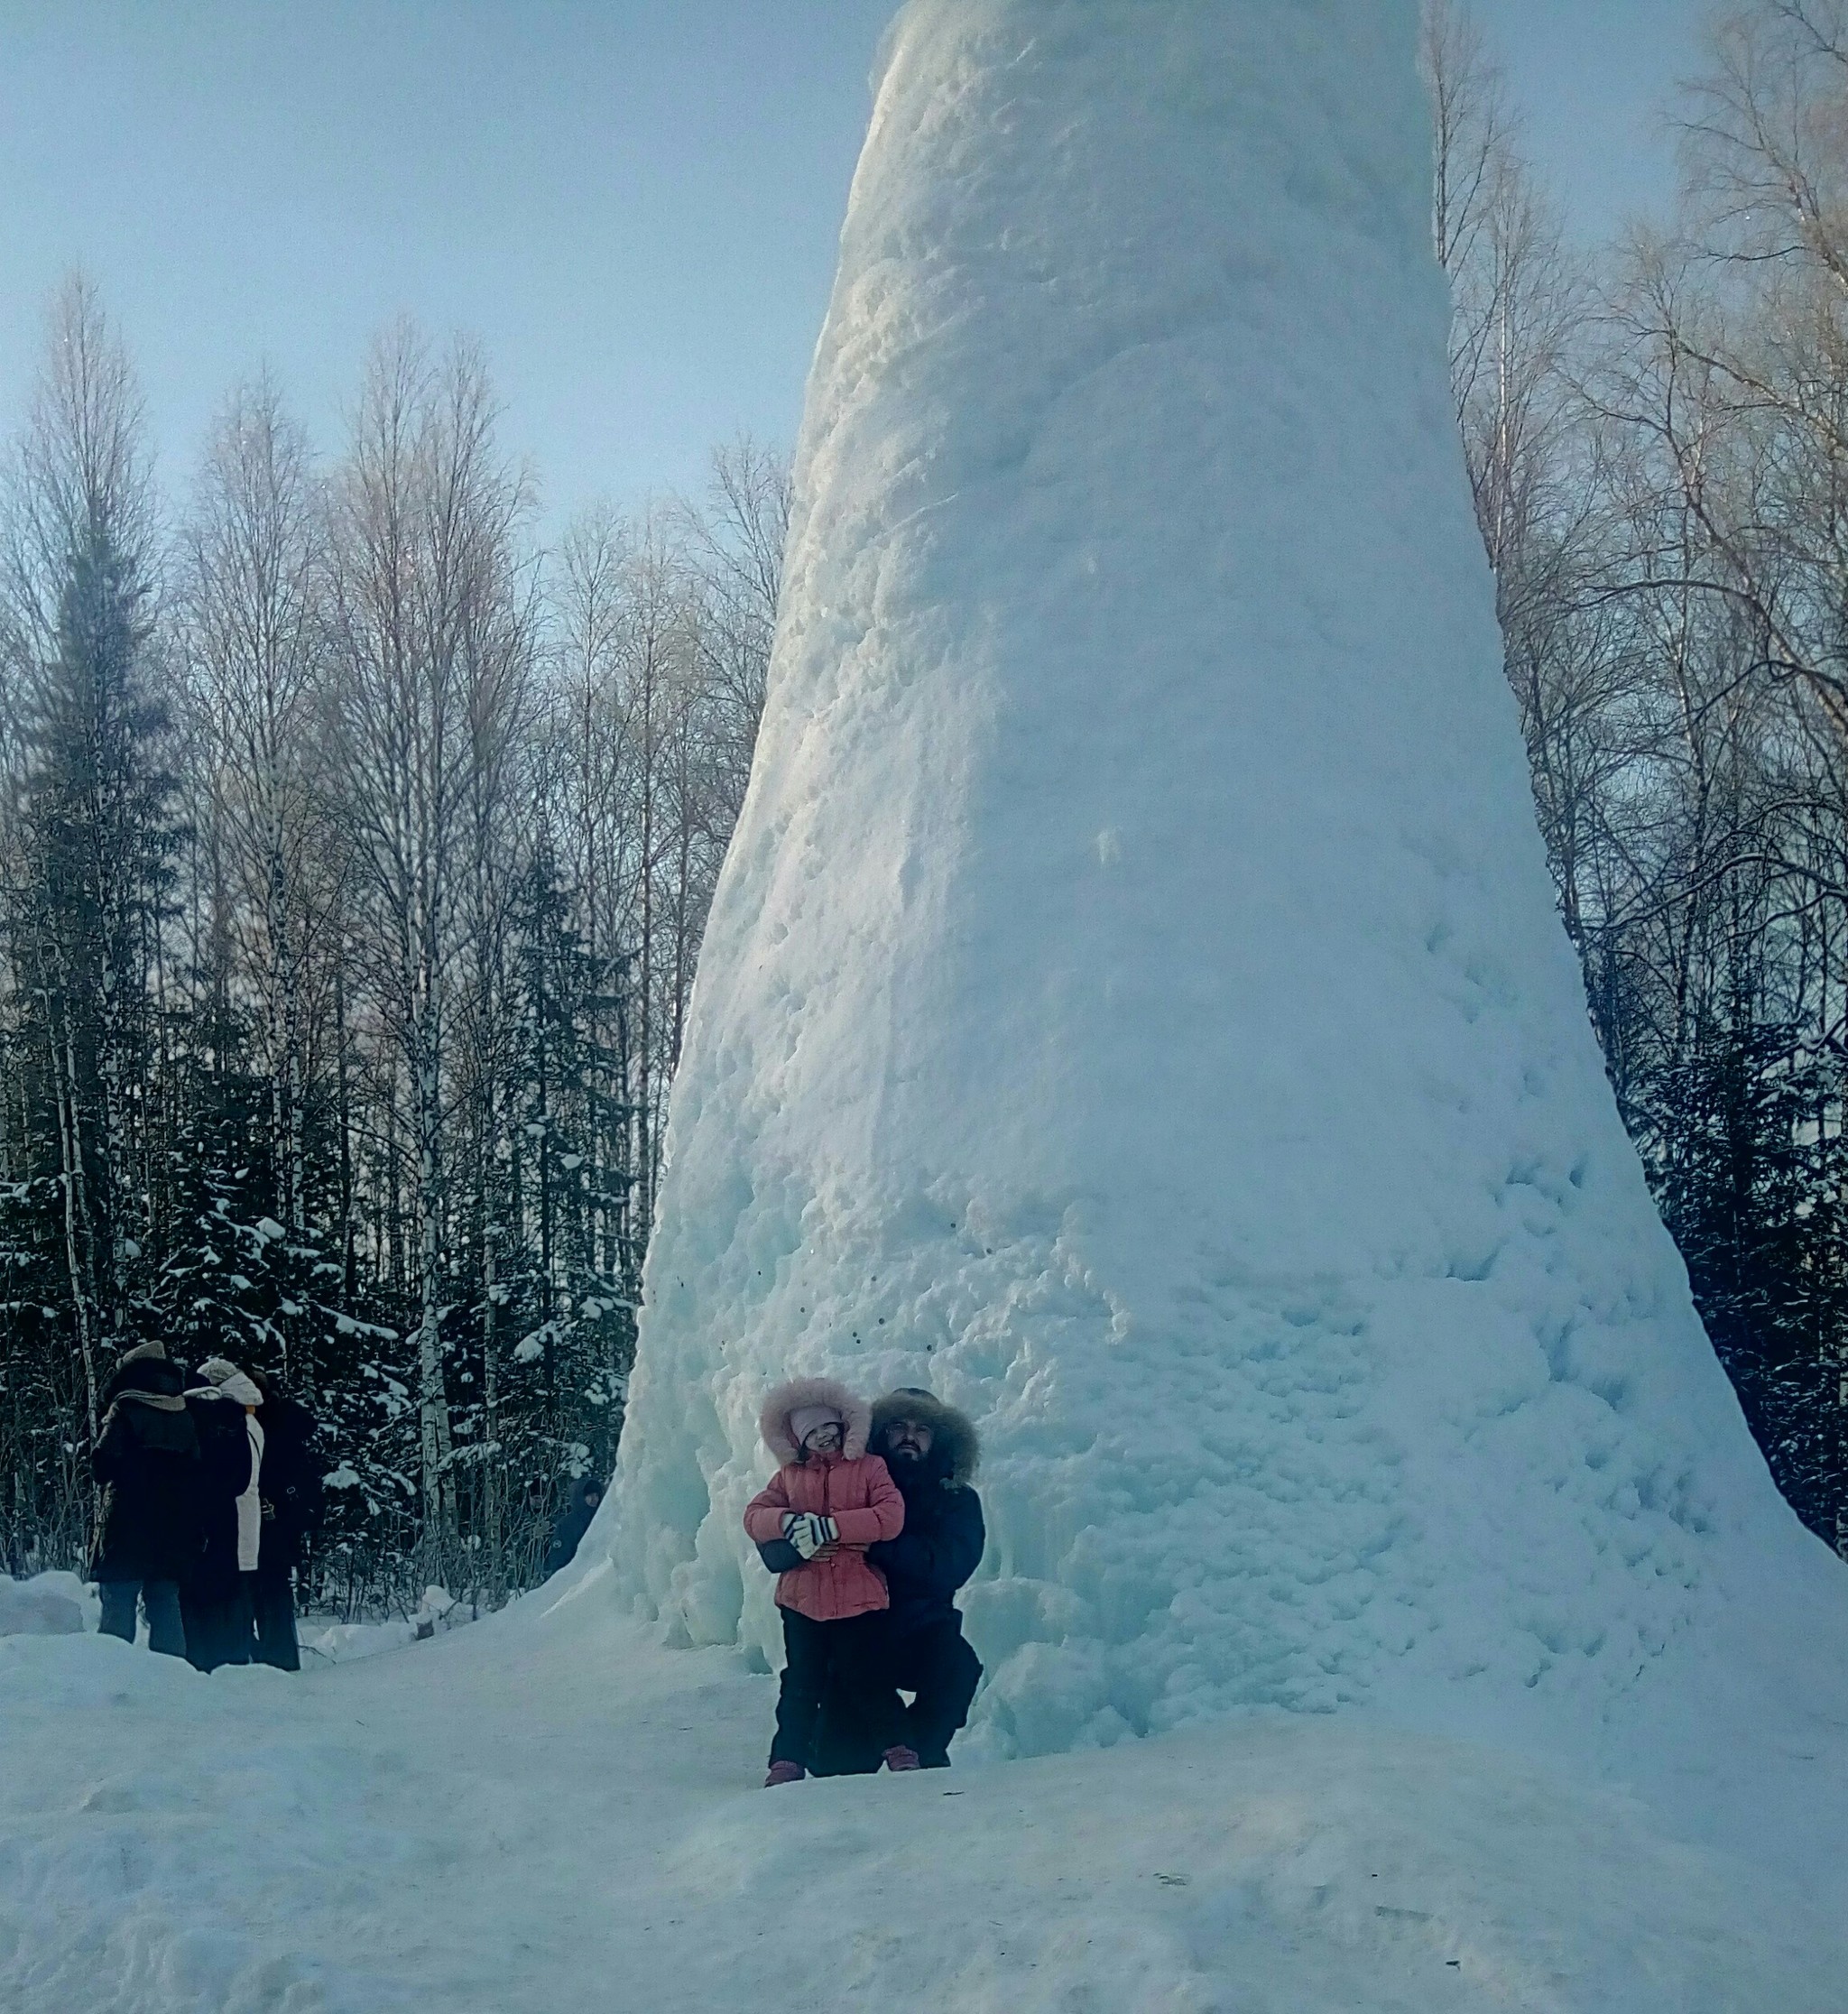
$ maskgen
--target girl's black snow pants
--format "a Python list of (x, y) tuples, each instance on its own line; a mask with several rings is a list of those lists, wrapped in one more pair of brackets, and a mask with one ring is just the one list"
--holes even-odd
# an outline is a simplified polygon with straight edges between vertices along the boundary
[(886, 1612), (882, 1610), (833, 1621), (819, 1622), (787, 1608), (781, 1610), (786, 1653), (776, 1714), (776, 1730), (769, 1760), (794, 1762), (808, 1770), (814, 1768), (816, 1735), (824, 1695), (859, 1722), (865, 1741), (878, 1755), (906, 1740), (903, 1708), (886, 1672), (885, 1646)]

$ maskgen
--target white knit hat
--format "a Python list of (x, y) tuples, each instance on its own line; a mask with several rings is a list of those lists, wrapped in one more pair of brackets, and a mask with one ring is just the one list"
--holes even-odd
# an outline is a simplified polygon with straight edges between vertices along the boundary
[(806, 1446), (809, 1435), (824, 1425), (833, 1424), (841, 1427), (845, 1436), (845, 1422), (841, 1410), (836, 1407), (824, 1403), (804, 1405), (794, 1408), (789, 1415), (790, 1432), (799, 1447)]
[(263, 1403), (263, 1394), (249, 1377), (238, 1366), (225, 1358), (214, 1357), (199, 1364), (198, 1374), (201, 1379), (214, 1386), (226, 1397), (241, 1405), (257, 1407)]

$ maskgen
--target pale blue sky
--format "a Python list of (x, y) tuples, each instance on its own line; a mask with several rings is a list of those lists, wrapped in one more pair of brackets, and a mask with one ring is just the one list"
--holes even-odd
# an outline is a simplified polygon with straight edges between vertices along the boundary
[(1511, 87), (1527, 121), (1531, 152), (1575, 225), (1589, 237), (1610, 234), (1626, 213), (1664, 204), (1671, 192), (1675, 143), (1666, 116), (1673, 113), (1677, 85), (1704, 67), (1703, 26), (1714, 10), (1710, 0), (1473, 0), (1474, 10), (1509, 74)]
[[(267, 357), (318, 439), (331, 446), (370, 331), (402, 309), (439, 334), (461, 327), (483, 340), (506, 408), (506, 438), (541, 473), (550, 515), (603, 493), (626, 503), (654, 488), (698, 484), (709, 444), (743, 428), (786, 442), (831, 279), (836, 236), (867, 110), (866, 73), (892, 0), (0, 0), (0, 431), (14, 426), (36, 357), (43, 297), (73, 261), (91, 270), (131, 342), (169, 476), (181, 479), (209, 413), (229, 383)], [(1667, 187), (1668, 148), (1652, 121), (1673, 80), (1694, 66), (1702, 0), (1478, 0), (1530, 123), (1534, 150), (1578, 224), (1593, 234)]]

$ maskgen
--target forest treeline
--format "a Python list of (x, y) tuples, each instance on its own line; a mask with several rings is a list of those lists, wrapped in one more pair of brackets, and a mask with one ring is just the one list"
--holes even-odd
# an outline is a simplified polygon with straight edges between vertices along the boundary
[(1541, 827), (1612, 1082), (1712, 1336), (1781, 1489), (1809, 1526), (1838, 1547), (1848, 1538), (1848, 1155), (1843, 1091), (1848, 1002), (1848, 7), (1840, 0), (1755, 0), (1714, 23), (1705, 75), (1682, 93), (1677, 221), (1590, 254), (1575, 245), (1526, 162), (1498, 72), (1456, 0), (1435, 0), (1424, 45), (1437, 124), (1435, 241), (1455, 289), (1454, 382), (1479, 522), (1496, 577), (1509, 677), (1522, 713)]
[(762, 695), (789, 500), (782, 464), (746, 441), (715, 455), (709, 495), (629, 517), (592, 510), (542, 551), (528, 480), (502, 448), (484, 365), (466, 344), (438, 354), (405, 326), (374, 344), (340, 453), (322, 462), (263, 377), (226, 399), (185, 496), (158, 496), (133, 370), (93, 287), (73, 278), (51, 307), (43, 371), (0, 507), (0, 1571), (79, 1561), (88, 1535), (99, 1390), (122, 1348), (155, 1335), (188, 1364), (217, 1353), (279, 1378), (321, 1418), (331, 1513), (314, 1554), (315, 1601), (351, 1608), (411, 1595), (430, 1581), (491, 1601), (531, 1581), (571, 1479), (614, 1464), (662, 1129), (706, 908), (744, 789)]
[[(592, 511), (545, 549), (478, 356), (393, 328), (375, 344), (339, 451), (320, 458), (265, 378), (228, 397), (185, 495), (158, 494), (133, 372), (93, 288), (76, 279), (51, 306), (42, 377), (0, 494), (0, 1571), (77, 1563), (87, 1538), (98, 1389), (123, 1346), (157, 1334), (187, 1363), (217, 1352), (283, 1379), (324, 1420), (330, 1505), (309, 1599), (350, 1609), (411, 1596), (430, 1580), (491, 1602), (535, 1578), (550, 1519), (578, 1474), (608, 1472), (620, 1427), (662, 1127), (706, 909), (747, 780), (775, 614), (790, 498), (784, 465), (747, 442), (716, 454), (709, 495), (626, 515)], [(1454, 289), (1456, 405), (1550, 862), (1613, 1087), (1745, 1412), (1790, 1502), (1832, 1544), (1848, 1533), (1848, 12), (1842, 0), (1757, 0), (1716, 26), (1708, 76), (1686, 97), (1679, 222), (1610, 248), (1575, 245), (1524, 160), (1500, 77), (1456, 0), (1435, 0), (1424, 44), (1437, 126), (1434, 238)]]

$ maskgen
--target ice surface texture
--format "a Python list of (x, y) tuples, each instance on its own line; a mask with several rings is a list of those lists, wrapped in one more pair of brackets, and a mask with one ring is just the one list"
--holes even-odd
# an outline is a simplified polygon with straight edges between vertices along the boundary
[(1623, 1721), (1664, 1667), (1740, 1668), (1736, 1641), (1842, 1600), (1835, 1566), (1779, 1503), (1710, 1349), (1612, 1104), (1550, 891), (1445, 377), (1446, 294), (1428, 246), (1428, 124), (1414, 64), (1416, 0), (919, 0), (893, 25), (807, 400), (784, 609), (753, 784), (710, 922), (679, 1082), (621, 1474), (601, 1530), (633, 1593), (683, 1640), (776, 1646), (771, 1592), (737, 1526), (765, 1470), (754, 1416), (768, 1385), (795, 1373), (929, 1386), (981, 1423), (992, 1547), (966, 1610), (989, 1672), (974, 1740), (1003, 1753), (1103, 1743), (1243, 1704), (1396, 1706), (1485, 1732), (1515, 1723), (1571, 1745)]

